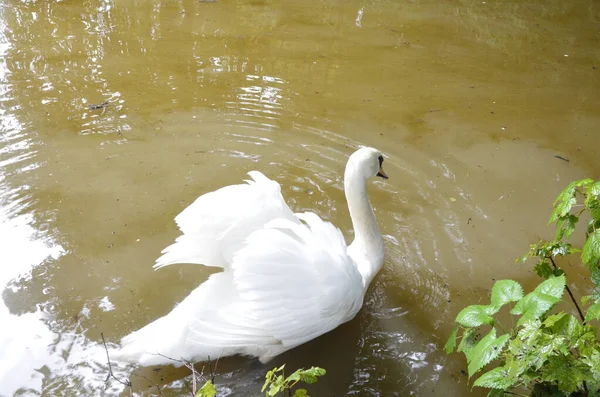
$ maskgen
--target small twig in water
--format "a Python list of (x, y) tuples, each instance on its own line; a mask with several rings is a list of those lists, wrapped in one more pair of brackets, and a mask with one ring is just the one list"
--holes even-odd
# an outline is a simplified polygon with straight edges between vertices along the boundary
[(114, 374), (112, 370), (112, 367), (107, 346), (103, 334), (103, 332), (101, 332), (101, 336), (105, 350), (109, 369), (109, 373), (104, 383), (108, 382), (111, 377), (123, 385), (129, 387), (131, 394), (132, 392), (132, 385), (130, 381), (123, 381), (117, 378)]
[[(182, 358), (181, 359), (177, 359), (164, 355), (160, 353), (152, 353), (173, 361), (181, 363), (192, 372), (192, 394), (195, 395), (198, 389), (198, 383), (203, 381), (202, 380), (203, 373), (198, 373), (195, 368), (193, 363)], [(212, 368), (211, 373), (213, 384), (214, 382), (214, 377), (212, 374)], [(209, 362), (210, 364), (210, 357)]]

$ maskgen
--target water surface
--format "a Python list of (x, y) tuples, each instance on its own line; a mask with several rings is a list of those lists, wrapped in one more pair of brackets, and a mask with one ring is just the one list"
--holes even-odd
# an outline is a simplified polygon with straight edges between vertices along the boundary
[[(349, 241), (353, 237), (341, 186), (346, 157), (362, 144), (384, 151), (389, 181), (373, 181), (369, 194), (386, 240), (386, 264), (373, 284), (356, 319), (329, 334), (276, 358), (274, 365), (326, 367), (328, 374), (311, 390), (314, 396), (469, 395), (464, 358), (441, 351), (457, 312), (468, 303), (485, 302), (495, 279), (512, 277), (530, 286), (538, 281), (526, 266), (513, 264), (532, 242), (552, 235), (545, 225), (555, 194), (572, 179), (598, 175), (597, 136), (600, 120), (600, 5), (591, 0), (510, 2), (454, 1), (224, 1), (6, 1), (0, 5), (0, 281), (0, 396), (130, 395), (122, 385), (113, 380), (105, 383), (107, 368), (101, 332), (109, 344), (166, 313), (210, 273), (208, 269), (191, 265), (172, 266), (153, 273), (150, 265), (178, 234), (172, 218), (201, 194), (244, 179), (244, 173), (257, 168), (281, 184), (284, 196), (295, 211), (311, 210), (340, 227)], [(135, 394), (172, 396), (189, 394), (189, 370), (168, 368), (135, 370), (117, 365), (115, 375), (131, 380)], [(267, 367), (245, 358), (220, 359), (214, 377), (224, 395), (257, 395)], [(89, 109), (106, 101), (107, 108)]]

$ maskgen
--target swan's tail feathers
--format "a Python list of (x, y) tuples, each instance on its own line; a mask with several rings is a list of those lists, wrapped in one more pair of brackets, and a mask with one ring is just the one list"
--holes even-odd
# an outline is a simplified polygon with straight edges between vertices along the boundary
[(187, 354), (184, 342), (186, 338), (187, 328), (173, 323), (173, 320), (166, 316), (151, 323), (139, 330), (125, 337), (121, 341), (121, 349), (113, 352), (111, 355), (111, 359), (124, 362), (146, 366), (171, 364), (177, 366), (183, 365), (180, 361)]
[(248, 173), (252, 179), (245, 184), (231, 185), (203, 195), (181, 212), (175, 219), (177, 224), (183, 233), (173, 244), (165, 249), (154, 265), (155, 269), (175, 263), (192, 263), (225, 268), (231, 263), (234, 254), (243, 247), (247, 237), (273, 219), (282, 218), (298, 221), (281, 196), (279, 183), (271, 180), (258, 171), (252, 171)]

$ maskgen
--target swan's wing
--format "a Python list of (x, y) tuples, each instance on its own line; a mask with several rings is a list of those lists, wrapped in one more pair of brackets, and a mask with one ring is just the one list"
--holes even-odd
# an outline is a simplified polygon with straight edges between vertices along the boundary
[(352, 259), (348, 256), (346, 244), (341, 232), (329, 222), (325, 222), (313, 213), (296, 214), (306, 225), (278, 219), (251, 234), (247, 240), (247, 245), (235, 255), (232, 265), (234, 282), (246, 309), (265, 331), (285, 346), (296, 346), (325, 333), (354, 317), (362, 305), (364, 293), (361, 276)]
[(252, 179), (245, 184), (233, 185), (202, 195), (174, 219), (183, 233), (173, 244), (162, 251), (163, 255), (156, 260), (155, 269), (174, 263), (194, 263), (226, 268), (231, 261), (234, 253), (241, 248), (248, 235), (261, 228), (267, 223), (277, 218), (283, 218), (292, 221), (299, 222), (285, 202), (281, 194), (280, 185), (256, 170), (248, 173)]

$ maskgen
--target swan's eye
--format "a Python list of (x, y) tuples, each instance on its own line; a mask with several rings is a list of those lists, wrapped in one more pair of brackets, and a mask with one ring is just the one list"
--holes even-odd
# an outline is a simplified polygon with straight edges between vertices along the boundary
[(379, 162), (379, 166), (381, 167), (384, 160), (383, 156), (381, 154), (378, 158)]

